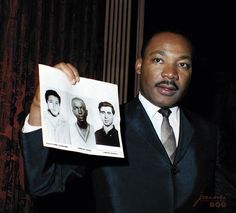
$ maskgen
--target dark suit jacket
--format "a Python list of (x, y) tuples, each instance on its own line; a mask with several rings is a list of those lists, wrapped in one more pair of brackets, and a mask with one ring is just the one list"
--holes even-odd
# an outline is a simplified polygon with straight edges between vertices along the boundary
[[(143, 107), (137, 98), (125, 105), (122, 117), (122, 135), (125, 151), (126, 159), (117, 159), (106, 157), (96, 157), (93, 163), (90, 155), (89, 162), (93, 165), (97, 165), (91, 170), (91, 175), (93, 183), (93, 190), (96, 206), (96, 212), (107, 213), (165, 213), (178, 212), (182, 213), (203, 212), (212, 212), (217, 209), (212, 207), (218, 201), (223, 205), (225, 201), (224, 196), (220, 191), (223, 188), (221, 174), (219, 142), (219, 133), (216, 127), (198, 116), (185, 112), (181, 109), (180, 120), (180, 133), (178, 149), (174, 163), (172, 165), (163, 146), (158, 137)], [(84, 175), (84, 167), (85, 163), (79, 159), (76, 161), (66, 161), (64, 157), (59, 157), (55, 153), (52, 159), (49, 149), (43, 148), (40, 144), (41, 136), (41, 132), (37, 132), (23, 135), (23, 150), (25, 162), (25, 166), (29, 189), (32, 194), (39, 196), (54, 192), (64, 191), (66, 181), (73, 173), (81, 177)], [(214, 197), (217, 192), (218, 197)]]

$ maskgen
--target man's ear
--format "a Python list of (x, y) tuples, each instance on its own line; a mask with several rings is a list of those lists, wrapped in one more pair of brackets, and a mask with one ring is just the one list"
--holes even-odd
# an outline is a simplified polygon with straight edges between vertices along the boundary
[(142, 70), (142, 58), (138, 58), (137, 60), (136, 58), (135, 68), (136, 74), (140, 75)]

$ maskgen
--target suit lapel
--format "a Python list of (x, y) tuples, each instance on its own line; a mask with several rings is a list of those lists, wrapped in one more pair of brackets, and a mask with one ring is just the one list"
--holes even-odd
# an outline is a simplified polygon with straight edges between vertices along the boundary
[(193, 136), (194, 130), (192, 126), (184, 113), (182, 109), (180, 112), (180, 133), (179, 142), (175, 159), (175, 163), (177, 163), (182, 159), (186, 152), (189, 146)]
[(143, 143), (147, 143), (153, 147), (159, 154), (164, 160), (164, 162), (168, 162), (169, 157), (168, 156), (152, 124), (145, 110), (139, 100), (136, 98), (129, 107), (128, 112), (125, 114), (129, 117), (127, 121), (130, 125), (133, 132), (132, 133), (132, 137), (137, 138), (142, 138), (142, 140), (137, 140)]
[[(146, 112), (139, 100), (136, 97), (129, 105), (127, 109), (126, 116), (126, 122), (130, 125), (131, 129), (128, 130), (130, 134), (131, 134), (133, 138), (142, 138), (142, 140), (137, 140), (143, 143), (147, 143), (151, 145), (160, 155), (164, 161), (171, 164), (171, 163), (163, 145), (162, 144)], [(191, 142), (193, 136), (194, 130), (189, 120), (181, 108), (180, 115), (180, 134), (178, 146), (176, 155), (174, 163), (178, 163), (184, 156)]]

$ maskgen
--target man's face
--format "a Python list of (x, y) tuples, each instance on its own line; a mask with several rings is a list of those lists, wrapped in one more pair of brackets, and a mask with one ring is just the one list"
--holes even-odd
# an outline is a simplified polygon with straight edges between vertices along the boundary
[(56, 96), (52, 95), (49, 95), (48, 98), (47, 102), (48, 110), (52, 115), (56, 117), (57, 116), (58, 116), (60, 109), (60, 105), (59, 100)]
[(136, 72), (140, 77), (141, 93), (152, 103), (157, 106), (162, 107), (170, 107), (175, 105), (183, 96), (190, 82), (191, 77), (192, 73), (192, 50), (191, 46), (186, 39), (181, 36), (177, 34), (171, 33), (161, 33), (161, 34), (154, 36), (150, 41), (145, 51), (144, 58), (136, 60)]
[(100, 109), (100, 115), (103, 122), (104, 126), (108, 126), (107, 127), (113, 124), (113, 118), (114, 116), (112, 112), (112, 108), (108, 106), (102, 106)]
[(77, 121), (81, 122), (85, 122), (87, 117), (87, 110), (85, 105), (83, 101), (76, 99), (72, 101), (72, 111), (75, 116), (77, 119)]

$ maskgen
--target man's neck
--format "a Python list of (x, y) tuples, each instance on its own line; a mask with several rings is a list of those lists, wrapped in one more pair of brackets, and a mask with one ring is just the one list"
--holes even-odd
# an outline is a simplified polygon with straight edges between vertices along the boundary
[(106, 134), (113, 128), (113, 125), (109, 125), (111, 126), (105, 126), (103, 127)]
[(88, 123), (84, 124), (83, 127), (79, 126), (79, 124), (82, 124), (77, 122), (76, 129), (77, 127), (78, 132), (82, 138), (85, 142), (87, 141), (90, 129), (90, 127)]
[(81, 122), (77, 121), (77, 125), (80, 127), (78, 128), (85, 129), (88, 127), (88, 123), (86, 122)]

